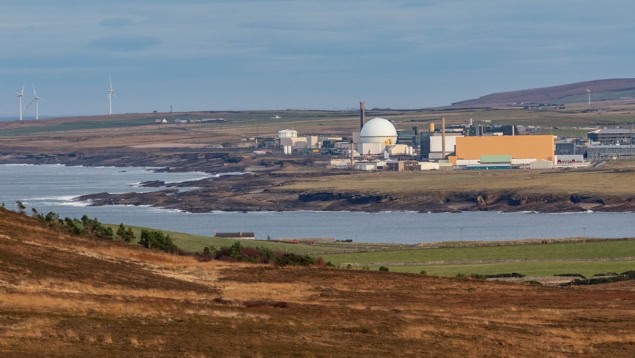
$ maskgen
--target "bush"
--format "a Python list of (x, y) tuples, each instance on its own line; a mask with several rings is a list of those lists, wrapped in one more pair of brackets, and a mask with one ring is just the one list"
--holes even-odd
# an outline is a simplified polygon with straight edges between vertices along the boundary
[(427, 272), (425, 270), (421, 270), (420, 273), (422, 275), (427, 275)]
[(198, 260), (203, 262), (207, 262), (213, 260), (215, 256), (215, 252), (216, 250), (213, 246), (211, 247), (206, 247), (208, 246), (204, 247), (202, 253), (198, 253), (195, 255)]
[(18, 200), (16, 201), (16, 205), (20, 213), (24, 213), (24, 211), (26, 208), (26, 207), (22, 201)]
[(126, 229), (122, 222), (118, 228), (116, 232), (117, 238), (126, 242), (130, 242), (135, 239), (135, 237), (134, 233), (130, 227)]
[(380, 266), (379, 269), (379, 271), (384, 272), (388, 272), (389, 270), (389, 268), (384, 266)]
[(485, 275), (473, 273), (469, 275), (469, 278), (478, 280), (482, 280), (482, 281), (486, 280), (487, 277)]
[(174, 243), (169, 235), (164, 234), (159, 231), (152, 231), (143, 229), (141, 233), (139, 244), (149, 249), (157, 249), (165, 252), (174, 253), (178, 252), (178, 248)]
[(516, 273), (515, 272), (511, 273), (507, 273), (495, 274), (484, 275), (485, 278), (521, 278), (525, 277), (525, 275), (520, 273)]

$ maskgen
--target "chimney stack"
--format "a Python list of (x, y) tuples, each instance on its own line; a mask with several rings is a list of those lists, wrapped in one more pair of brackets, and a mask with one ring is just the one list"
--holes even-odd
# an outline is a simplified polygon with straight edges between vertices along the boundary
[(361, 130), (365, 123), (365, 103), (364, 101), (360, 101), (360, 130)]
[(443, 116), (441, 126), (442, 124), (442, 159), (445, 159), (446, 155), (446, 132), (445, 127), (446, 129), (445, 123), (445, 119)]

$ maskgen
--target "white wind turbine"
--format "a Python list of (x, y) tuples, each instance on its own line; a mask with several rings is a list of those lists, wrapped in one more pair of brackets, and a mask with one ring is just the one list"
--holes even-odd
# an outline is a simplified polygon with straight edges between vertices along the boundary
[(39, 120), (39, 101), (41, 100), (45, 102), (47, 102), (45, 100), (40, 98), (37, 94), (35, 86), (33, 84), (33, 93), (34, 97), (27, 107), (27, 108), (33, 103), (35, 103), (36, 110), (36, 114), (35, 119), (38, 120)]
[(17, 92), (16, 91), (17, 96), (19, 99), (19, 107), (20, 105), (19, 112), (19, 120), (22, 121), (23, 119), (23, 101), (24, 91), (24, 87), (23, 85), (21, 91)]
[(590, 107), (591, 103), (591, 90), (587, 88), (586, 90), (588, 94), (588, 104)]
[(106, 91), (109, 103), (109, 115), (112, 115), (112, 98), (114, 94), (114, 90), (112, 86), (112, 81), (110, 75), (109, 77), (109, 89)]

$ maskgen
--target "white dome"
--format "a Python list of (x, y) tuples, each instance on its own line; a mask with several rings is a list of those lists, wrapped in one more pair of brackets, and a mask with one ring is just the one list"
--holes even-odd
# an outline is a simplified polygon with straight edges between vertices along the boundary
[(360, 141), (363, 143), (375, 143), (396, 144), (397, 133), (395, 128), (391, 122), (385, 119), (377, 117), (367, 122), (360, 131)]

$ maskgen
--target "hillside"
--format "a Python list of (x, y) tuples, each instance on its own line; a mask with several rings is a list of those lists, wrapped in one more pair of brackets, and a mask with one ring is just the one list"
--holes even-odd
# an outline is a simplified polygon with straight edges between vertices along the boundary
[(170, 255), (123, 243), (68, 236), (40, 227), (35, 219), (0, 209), (0, 355), (4, 357), (68, 356), (197, 356), (328, 356), (332, 357), (485, 355), (506, 356), (591, 356), (632, 357), (635, 351), (635, 287), (632, 282), (566, 289), (383, 272), (309, 268), (275, 268), (271, 266), (218, 262), (197, 262), (191, 257)]
[(635, 100), (635, 78), (629, 79), (609, 79), (581, 82), (563, 85), (514, 91), (489, 94), (475, 99), (471, 99), (458, 102), (452, 104), (453, 107), (489, 107), (519, 105), (523, 103), (531, 102), (551, 104), (586, 103), (588, 99), (586, 90), (591, 89), (592, 102), (597, 101), (627, 99)]

